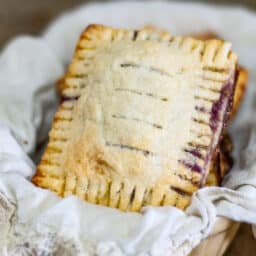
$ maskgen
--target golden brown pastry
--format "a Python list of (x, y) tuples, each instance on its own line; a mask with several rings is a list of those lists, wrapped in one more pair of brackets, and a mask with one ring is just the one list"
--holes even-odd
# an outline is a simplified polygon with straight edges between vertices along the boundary
[[(205, 186), (219, 186), (224, 175), (226, 173), (230, 170), (232, 166), (232, 162), (231, 153), (232, 149), (223, 153), (223, 149), (219, 149), (216, 158), (212, 161), (210, 170), (206, 180)], [(248, 76), (248, 71), (244, 67), (238, 66), (238, 78), (236, 82), (233, 104), (231, 114), (231, 119), (233, 119), (238, 109), (242, 99), (244, 95), (247, 84)], [(201, 40), (207, 40), (216, 38), (220, 38), (218, 35), (212, 32), (205, 32), (207, 33), (195, 34), (191, 36)], [(61, 94), (61, 92), (64, 88), (65, 76), (62, 76), (58, 81), (56, 85), (58, 93)], [(158, 31), (159, 33), (166, 34), (167, 32), (163, 30), (158, 29), (153, 26), (147, 26), (143, 28), (149, 32), (153, 32)], [(230, 136), (224, 136), (224, 141), (229, 140), (228, 145), (232, 145)]]
[[(237, 69), (237, 80), (236, 84), (235, 89), (233, 100), (233, 105), (230, 118), (230, 121), (234, 118), (236, 114), (244, 96), (246, 90), (248, 79), (248, 72), (246, 68), (239, 65)], [(192, 36), (195, 38), (202, 40), (208, 40), (216, 38), (222, 40), (216, 33), (209, 31), (206, 32), (198, 34), (193, 34)]]
[(49, 143), (40, 163), (33, 181), (37, 185), (50, 189), (62, 196), (74, 194), (87, 201), (125, 210), (138, 211), (145, 205), (173, 205), (183, 209), (189, 204), (191, 194), (204, 184), (210, 169), (212, 160), (217, 148), (232, 107), (235, 79), (237, 56), (232, 52), (230, 43), (219, 40), (202, 41), (187, 37), (174, 37), (165, 32), (161, 33), (151, 31), (147, 29), (133, 30), (116, 29), (99, 25), (91, 25), (83, 33), (77, 45), (74, 57), (65, 77), (62, 89), (62, 101), (56, 114), (50, 134)]
[[(248, 77), (248, 72), (246, 68), (239, 65), (238, 64), (237, 71), (237, 77), (234, 95), (233, 99), (232, 109), (230, 117), (231, 121), (235, 116), (238, 110), (244, 96), (247, 87)], [(216, 33), (209, 31), (206, 32), (197, 34), (190, 35), (194, 38), (202, 40), (208, 40), (217, 38), (218, 39), (222, 40)], [(143, 28), (143, 30), (147, 31), (149, 33), (159, 33), (164, 36), (168, 34), (168, 32), (164, 30), (162, 30), (153, 26), (148, 25)], [(58, 80), (56, 84), (58, 93), (61, 94), (61, 92), (64, 88), (65, 84), (65, 75)]]
[[(224, 175), (231, 169), (233, 161), (231, 157), (231, 153), (233, 148), (231, 138), (226, 134), (223, 139), (217, 154), (216, 159), (212, 162), (210, 171), (207, 177), (205, 186), (219, 186)], [(243, 66), (238, 66), (237, 71), (237, 78), (234, 95), (232, 109), (229, 122), (230, 123), (235, 116), (241, 103), (245, 93), (247, 85), (248, 79), (248, 71)], [(191, 35), (195, 38), (202, 40), (208, 40), (216, 38), (221, 38), (217, 34), (210, 31), (204, 33)]]

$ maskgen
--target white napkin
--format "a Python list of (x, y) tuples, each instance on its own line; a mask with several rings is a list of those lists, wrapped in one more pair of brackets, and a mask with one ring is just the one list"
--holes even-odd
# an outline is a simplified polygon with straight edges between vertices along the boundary
[[(222, 9), (192, 4), (147, 1), (147, 3), (131, 2), (87, 5), (61, 17), (48, 28), (41, 38), (21, 37), (11, 42), (4, 50), (0, 58), (0, 255), (144, 255), (186, 255), (204, 238), (210, 233), (217, 216), (223, 216), (236, 220), (256, 224), (256, 138), (255, 98), (256, 64), (256, 16), (248, 11), (237, 9)], [(27, 155), (33, 153), (37, 144), (45, 140), (57, 102), (53, 84), (60, 77), (71, 58), (75, 43), (80, 33), (88, 24), (94, 22), (124, 27), (140, 27), (146, 24), (159, 25), (174, 34), (180, 34), (211, 30), (232, 41), (242, 63), (251, 69), (250, 87), (245, 102), (232, 130), (234, 136), (236, 165), (224, 181), (225, 188), (204, 188), (195, 193), (191, 206), (184, 212), (172, 207), (146, 207), (142, 213), (124, 213), (118, 210), (86, 203), (73, 196), (63, 199), (59, 198), (52, 192), (35, 187), (29, 180), (35, 170), (34, 165)]]

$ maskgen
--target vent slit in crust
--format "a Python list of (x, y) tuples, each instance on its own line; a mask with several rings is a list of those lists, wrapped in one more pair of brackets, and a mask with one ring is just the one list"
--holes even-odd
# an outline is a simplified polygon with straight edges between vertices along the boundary
[(127, 145), (119, 144), (115, 144), (108, 142), (106, 142), (106, 145), (109, 147), (115, 147), (125, 150), (135, 151), (143, 154), (145, 157), (150, 156), (155, 156), (156, 154), (150, 151), (146, 150), (145, 150), (131, 146)]
[(184, 149), (185, 152), (190, 154), (195, 157), (200, 159), (204, 159), (204, 157), (200, 151), (200, 150), (196, 148), (194, 149)]
[(138, 90), (129, 89), (123, 88), (116, 88), (113, 90), (118, 91), (120, 91), (132, 93), (139, 95), (151, 97), (155, 99), (156, 99), (166, 102), (168, 101), (168, 98), (166, 97), (160, 97), (152, 93), (146, 92), (142, 92)]
[[(99, 25), (91, 25), (83, 33), (75, 52), (74, 57), (63, 80), (62, 102), (55, 116), (49, 143), (33, 181), (37, 185), (51, 189), (64, 196), (75, 194), (87, 201), (125, 210), (139, 211), (143, 205), (176, 205), (180, 208), (185, 208), (190, 203), (190, 195), (202, 185), (209, 170), (211, 162), (228, 115), (234, 89), (233, 75), (238, 57), (230, 51), (230, 44), (222, 41), (200, 41), (186, 37), (173, 37), (167, 34), (143, 29), (138, 31), (114, 29)], [(118, 90), (128, 92), (121, 95)], [(51, 164), (56, 161), (60, 166)], [(150, 98), (156, 99), (153, 103)], [(50, 162), (45, 164), (44, 159)], [(140, 122), (147, 124), (141, 126)]]
[(149, 122), (145, 120), (143, 120), (136, 118), (128, 117), (126, 116), (113, 114), (112, 117), (117, 119), (121, 119), (130, 120), (138, 122), (149, 125), (155, 128), (159, 129), (163, 129), (163, 127), (161, 125)]
[[(171, 77), (172, 77), (172, 75), (163, 70), (160, 69), (156, 67), (151, 66), (147, 66), (149, 67), (140, 64), (134, 63), (128, 62), (130, 63), (124, 63), (120, 64), (120, 67), (123, 68), (141, 68), (150, 72), (154, 72), (164, 76)], [(176, 73), (178, 74), (181, 72)]]

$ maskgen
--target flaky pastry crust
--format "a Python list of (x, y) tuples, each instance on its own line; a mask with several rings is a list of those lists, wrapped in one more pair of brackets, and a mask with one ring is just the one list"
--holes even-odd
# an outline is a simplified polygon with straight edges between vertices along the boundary
[(175, 37), (165, 32), (157, 33), (149, 29), (135, 30), (115, 29), (100, 25), (91, 25), (82, 34), (76, 48), (73, 60), (61, 85), (62, 101), (56, 114), (50, 134), (49, 143), (32, 181), (39, 186), (53, 190), (61, 196), (76, 195), (83, 199), (93, 203), (105, 205), (123, 210), (138, 211), (145, 205), (172, 205), (183, 209), (189, 204), (191, 194), (203, 185), (210, 169), (212, 156), (219, 142), (234, 89), (237, 56), (232, 52), (230, 43), (219, 40), (200, 41), (189, 37)]

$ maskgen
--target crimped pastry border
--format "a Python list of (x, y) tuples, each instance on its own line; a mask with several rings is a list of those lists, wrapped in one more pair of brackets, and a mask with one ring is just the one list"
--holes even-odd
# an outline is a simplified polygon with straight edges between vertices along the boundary
[[(229, 74), (228, 72), (229, 66), (225, 66), (228, 58), (231, 63), (236, 63), (237, 56), (230, 49), (230, 44), (217, 40), (201, 41), (186, 37), (174, 37), (165, 32), (156, 32), (149, 28), (136, 31), (114, 29), (100, 25), (90, 25), (82, 34), (75, 51), (74, 58), (70, 66), (62, 84), (62, 102), (58, 111), (55, 116), (53, 125), (50, 135), (50, 140), (46, 150), (38, 167), (36, 175), (33, 179), (33, 182), (41, 187), (48, 188), (63, 196), (74, 194), (90, 202), (97, 203), (126, 210), (138, 211), (143, 205), (174, 205), (183, 209), (190, 203), (190, 196), (198, 187), (202, 176), (196, 172), (192, 172), (185, 166), (180, 168), (178, 175), (173, 174), (173, 180), (180, 184), (180, 187), (171, 187), (166, 190), (160, 187), (152, 188), (145, 188), (129, 184), (129, 181), (117, 182), (106, 179), (100, 181), (95, 181), (86, 177), (78, 177), (71, 173), (64, 173), (60, 168), (64, 150), (68, 141), (66, 132), (69, 128), (72, 121), (72, 112), (80, 93), (83, 77), (87, 75), (86, 64), (89, 63), (98, 45), (105, 43), (110, 43), (124, 38), (132, 40), (153, 40), (170, 43), (186, 51), (193, 51), (201, 56), (201, 60), (204, 66), (202, 75), (204, 81), (215, 80), (207, 84), (213, 87), (201, 87), (201, 95), (197, 96), (199, 107), (209, 108), (209, 103), (203, 99), (204, 90), (220, 90), (222, 85), (228, 78)], [(205, 125), (202, 118), (199, 123), (197, 117), (194, 118), (198, 125), (207, 133), (212, 133)], [(190, 147), (203, 147), (208, 144), (199, 144), (205, 141), (191, 141)], [(198, 117), (202, 117), (201, 113)]]

